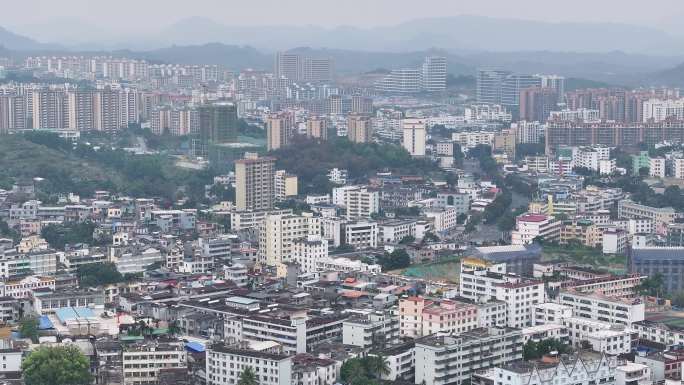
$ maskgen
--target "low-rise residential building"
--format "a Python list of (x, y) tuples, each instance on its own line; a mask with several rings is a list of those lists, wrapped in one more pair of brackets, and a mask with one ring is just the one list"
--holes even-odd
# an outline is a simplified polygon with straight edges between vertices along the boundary
[(525, 214), (516, 218), (516, 229), (511, 232), (511, 243), (514, 245), (523, 245), (533, 243), (534, 239), (538, 237), (543, 240), (552, 242), (560, 240), (560, 234), (561, 222), (550, 216), (539, 214)]
[(544, 282), (505, 273), (505, 264), (471, 268), (468, 259), (461, 262), (460, 291), (461, 296), (477, 303), (482, 303), (494, 300), (506, 302), (506, 326), (519, 328), (533, 325), (534, 309), (536, 305), (545, 302)]
[(174, 342), (157, 342), (139, 343), (125, 346), (122, 353), (122, 360), (124, 385), (161, 385), (159, 382), (159, 373), (161, 369), (187, 368), (187, 354), (182, 342)]
[(494, 367), (498, 367), (522, 359), (522, 334), (519, 329), (501, 328), (491, 328), (487, 329), (475, 329), (465, 333), (449, 335), (434, 335), (417, 340), (415, 347), (415, 384), (436, 385), (460, 384), (467, 380), (476, 372)]
[(573, 312), (574, 316), (616, 324), (628, 325), (644, 320), (645, 308), (643, 301), (639, 298), (629, 299), (625, 299), (617, 297), (608, 297), (600, 294), (590, 293), (580, 293), (573, 290), (565, 290), (560, 293), (558, 297), (559, 303), (573, 308)]
[(292, 357), (288, 355), (252, 350), (220, 344), (214, 344), (206, 349), (206, 376), (208, 385), (232, 385), (237, 384), (241, 374), (247, 367), (252, 369), (259, 384), (268, 385), (291, 385), (293, 380), (292, 365)]
[(523, 343), (526, 343), (530, 341), (537, 343), (544, 340), (552, 339), (560, 341), (564, 343), (569, 343), (569, 338), (568, 331), (564, 325), (550, 323), (548, 324), (544, 324), (526, 327), (522, 328), (523, 339)]
[(415, 372), (415, 342), (412, 341), (390, 347), (383, 349), (377, 349), (376, 352), (388, 361), (389, 373), (382, 373), (380, 378), (386, 381), (394, 381), (403, 380), (407, 381), (413, 379)]
[(452, 300), (436, 300), (426, 299), (422, 297), (409, 297), (399, 300), (399, 315), (401, 335), (414, 338), (439, 333), (462, 333), (479, 327), (478, 311), (478, 307), (471, 303)]
[(399, 242), (408, 237), (415, 237), (416, 233), (416, 227), (415, 229), (416, 222), (411, 220), (392, 220), (378, 223), (379, 233), (379, 237), (382, 243), (390, 244)]
[[(617, 357), (588, 351), (582, 351), (572, 355), (548, 356), (536, 361), (522, 361), (510, 363), (473, 374), (472, 384), (476, 385), (493, 385), (497, 384), (506, 385), (539, 384), (549, 381), (558, 385), (588, 385), (597, 384), (616, 385), (617, 368), (619, 363)], [(628, 379), (622, 385), (630, 384)]]
[(346, 345), (351, 345), (363, 348), (371, 348), (378, 349), (395, 344), (399, 339), (399, 318), (389, 312), (374, 311), (366, 314), (357, 314), (347, 319), (343, 322), (342, 335), (342, 343)]
[(366, 221), (357, 221), (359, 222), (346, 223), (344, 226), (344, 243), (358, 249), (369, 248), (375, 248), (378, 244), (378, 226), (376, 222)]
[(434, 230), (441, 233), (449, 231), (454, 229), (458, 224), (458, 217), (460, 214), (458, 210), (455, 206), (445, 206), (447, 207), (439, 208), (437, 207), (424, 210), (424, 215), (434, 221)]
[(654, 222), (656, 233), (663, 235), (667, 235), (667, 226), (672, 223), (674, 223), (677, 216), (675, 210), (671, 207), (657, 208), (639, 204), (628, 200), (620, 200), (618, 203), (618, 217), (624, 219), (650, 219)]

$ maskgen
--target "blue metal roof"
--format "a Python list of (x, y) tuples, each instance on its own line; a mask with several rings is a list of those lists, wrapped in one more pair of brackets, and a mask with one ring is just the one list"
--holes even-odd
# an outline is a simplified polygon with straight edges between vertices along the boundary
[(194, 352), (200, 353), (205, 351), (205, 346), (202, 344), (197, 342), (193, 342), (191, 341), (186, 343), (186, 349), (187, 349)]
[(53, 329), (54, 325), (52, 323), (46, 315), (44, 315), (39, 318), (39, 324), (38, 328), (41, 330)]
[(69, 320), (80, 318), (91, 318), (95, 316), (92, 310), (88, 308), (82, 307), (66, 307), (62, 308), (58, 308), (55, 312), (60, 322), (64, 323)]

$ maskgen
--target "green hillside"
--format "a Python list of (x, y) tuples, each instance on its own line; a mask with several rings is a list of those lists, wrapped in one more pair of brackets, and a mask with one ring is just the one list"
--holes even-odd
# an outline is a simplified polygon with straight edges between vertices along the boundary
[(54, 193), (73, 191), (83, 194), (90, 193), (96, 189), (116, 186), (121, 179), (117, 173), (67, 153), (33, 143), (20, 136), (9, 135), (0, 137), (0, 188), (11, 188), (12, 183), (21, 179), (31, 179), (35, 177), (40, 177), (46, 180), (40, 185), (43, 191)]

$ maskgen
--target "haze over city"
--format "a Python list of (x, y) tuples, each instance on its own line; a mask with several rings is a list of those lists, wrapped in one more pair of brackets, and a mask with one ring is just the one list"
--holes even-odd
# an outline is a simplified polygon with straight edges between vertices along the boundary
[(0, 22), (0, 385), (683, 385), (684, 372), (684, 33), (682, 0), (481, 0), (349, 0), (159, 1), (25, 0), (2, 3)]
[[(192, 7), (179, 0), (147, 1), (122, 0), (103, 11), (102, 4), (85, 0), (72, 0), (67, 3), (39, 0), (28, 0), (4, 5), (0, 20), (1, 25), (43, 42), (71, 45), (81, 43), (136, 44), (136, 39), (149, 40), (144, 34), (157, 34), (189, 19), (202, 19), (207, 23), (236, 27), (257, 26), (313, 26), (330, 29), (341, 27), (367, 28), (388, 27), (418, 19), (445, 18), (463, 15), (556, 23), (617, 23), (650, 28), (675, 35), (684, 35), (684, 30), (679, 21), (684, 13), (681, 2), (674, 0), (657, 0), (649, 3), (648, 12), (641, 12), (643, 4), (634, 0), (608, 0), (602, 1), (578, 0), (571, 3), (539, 0), (497, 1), (455, 1), (425, 0), (417, 7), (414, 1), (403, 0), (347, 1), (343, 8), (333, 1), (297, 0), (292, 1), (262, 0), (239, 4), (232, 1), (202, 0), (195, 2)], [(215, 40), (230, 42), (227, 36), (215, 36)], [(489, 50), (485, 43), (478, 49)], [(304, 43), (293, 41), (294, 46)], [(498, 30), (502, 35), (506, 30)], [(202, 29), (201, 23), (196, 28)]]

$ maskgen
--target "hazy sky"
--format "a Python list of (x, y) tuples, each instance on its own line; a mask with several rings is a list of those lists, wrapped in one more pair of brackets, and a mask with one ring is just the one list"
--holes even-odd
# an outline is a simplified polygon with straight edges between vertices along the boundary
[(240, 24), (310, 24), (326, 26), (351, 25), (364, 27), (393, 24), (415, 18), (447, 16), (466, 14), (553, 21), (621, 22), (659, 27), (665, 30), (684, 32), (684, 27), (678, 27), (678, 20), (684, 17), (684, 0), (557, 0), (214, 0), (0, 0), (0, 25), (12, 28), (20, 28), (24, 33), (27, 26), (65, 19), (76, 20), (96, 26), (101, 29), (120, 32), (159, 29), (180, 19), (192, 16), (209, 17), (223, 23)]

